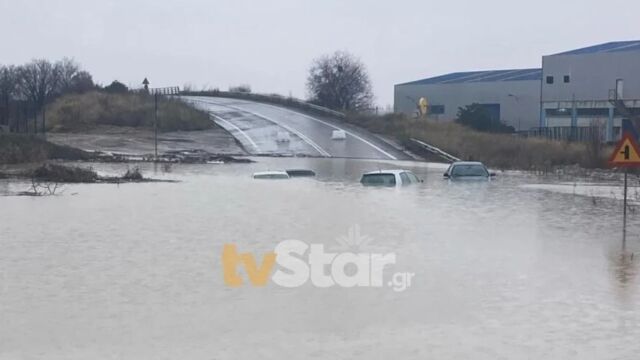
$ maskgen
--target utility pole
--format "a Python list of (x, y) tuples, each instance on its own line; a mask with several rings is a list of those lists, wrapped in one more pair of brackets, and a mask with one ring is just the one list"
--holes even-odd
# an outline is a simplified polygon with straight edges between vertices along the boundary
[(157, 91), (154, 95), (154, 104), (155, 102), (154, 111), (154, 129), (155, 137), (154, 135), (155, 147), (155, 160), (157, 163), (158, 159), (158, 94)]

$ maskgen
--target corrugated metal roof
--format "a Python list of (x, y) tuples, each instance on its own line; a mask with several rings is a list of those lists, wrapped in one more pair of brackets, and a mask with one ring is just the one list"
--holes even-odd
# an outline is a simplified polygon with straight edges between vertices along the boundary
[(511, 70), (475, 71), (471, 72), (458, 72), (420, 80), (399, 84), (397, 85), (420, 85), (443, 84), (453, 84), (468, 83), (489, 82), (512, 81), (535, 80), (542, 80), (542, 69), (513, 69)]
[(585, 54), (608, 53), (620, 52), (633, 51), (640, 51), (640, 40), (633, 41), (627, 41), (611, 42), (587, 47), (564, 52), (553, 55), (580, 55)]

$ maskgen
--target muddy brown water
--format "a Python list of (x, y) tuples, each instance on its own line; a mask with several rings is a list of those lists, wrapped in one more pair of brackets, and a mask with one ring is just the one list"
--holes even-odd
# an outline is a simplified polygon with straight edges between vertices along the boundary
[[(615, 184), (588, 184), (565, 182), (518, 173), (499, 174), (493, 182), (453, 183), (442, 179), (443, 165), (328, 159), (257, 159), (258, 163), (223, 165), (177, 165), (169, 169), (144, 165), (145, 175), (182, 182), (114, 185), (67, 185), (60, 196), (36, 198), (0, 196), (0, 359), (236, 359), (271, 358), (364, 359), (532, 359), (635, 359), (640, 355), (640, 303), (638, 261), (640, 215), (632, 210), (623, 244), (620, 202)], [(360, 251), (397, 255), (383, 287), (319, 288), (310, 283), (294, 288), (283, 288), (271, 282), (263, 288), (246, 285), (247, 274), (241, 271), (246, 286), (231, 289), (223, 281), (221, 255), (224, 244), (234, 243), (239, 251), (262, 255), (287, 238), (334, 248), (355, 229), (367, 240)], [(415, 187), (385, 189), (364, 188), (357, 182), (362, 171), (399, 167), (410, 168), (425, 181)], [(311, 168), (319, 174), (315, 179), (253, 181), (252, 172), (286, 168)], [(400, 293), (386, 285), (394, 272), (414, 272), (412, 285)], [(0, 180), (0, 194), (24, 190), (29, 184)], [(123, 173), (127, 165), (93, 164), (104, 175)]]

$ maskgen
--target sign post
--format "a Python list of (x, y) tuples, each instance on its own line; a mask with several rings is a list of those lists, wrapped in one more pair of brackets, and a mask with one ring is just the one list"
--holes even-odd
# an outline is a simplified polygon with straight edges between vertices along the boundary
[(144, 87), (144, 91), (149, 94), (153, 95), (154, 99), (154, 151), (155, 161), (158, 162), (158, 142), (159, 120), (158, 116), (159, 96), (172, 96), (179, 95), (180, 91), (179, 87), (149, 88), (149, 82), (146, 77), (143, 82)]
[(640, 148), (634, 136), (629, 132), (625, 132), (622, 138), (617, 145), (609, 160), (609, 165), (616, 167), (624, 167), (623, 214), (623, 224), (626, 225), (627, 205), (628, 183), (628, 169), (632, 167), (640, 167)]

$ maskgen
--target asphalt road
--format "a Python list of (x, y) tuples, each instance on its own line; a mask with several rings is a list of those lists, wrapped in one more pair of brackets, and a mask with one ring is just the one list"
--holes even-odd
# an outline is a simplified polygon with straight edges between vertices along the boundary
[[(230, 132), (251, 155), (300, 155), (322, 157), (360, 158), (367, 159), (404, 160), (410, 159), (407, 155), (364, 130), (340, 123), (338, 120), (307, 114), (299, 110), (267, 104), (235, 99), (208, 97), (182, 97), (197, 107), (210, 113), (216, 123)], [(344, 130), (347, 134), (345, 140), (331, 140), (333, 130)], [(289, 142), (278, 142), (278, 137), (286, 137), (288, 133)]]

